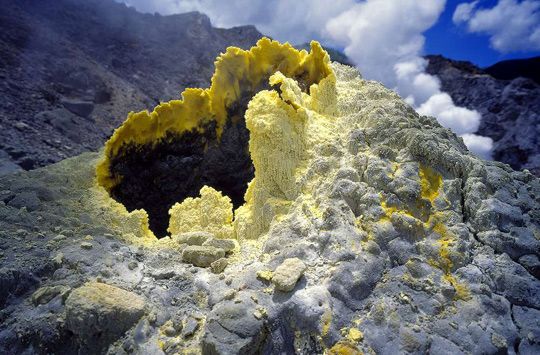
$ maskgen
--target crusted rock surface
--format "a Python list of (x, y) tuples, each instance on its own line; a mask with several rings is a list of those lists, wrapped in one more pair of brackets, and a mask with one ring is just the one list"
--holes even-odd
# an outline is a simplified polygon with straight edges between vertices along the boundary
[(182, 257), (184, 262), (190, 263), (196, 266), (203, 267), (207, 267), (219, 259), (223, 258), (225, 254), (224, 250), (210, 246), (188, 246), (183, 250)]
[[(72, 353), (85, 350), (91, 331), (74, 335), (67, 306), (59, 295), (35, 305), (31, 295), (41, 287), (67, 286), (72, 290), (66, 304), (80, 286), (98, 280), (133, 293), (144, 302), (145, 314), (131, 326), (110, 329), (115, 339), (96, 338), (95, 346), (113, 353), (178, 353), (182, 352), (236, 354), (263, 353), (484, 353), (537, 353), (540, 349), (538, 314), (540, 307), (540, 282), (538, 278), (540, 247), (540, 180), (526, 171), (518, 172), (501, 163), (480, 160), (469, 153), (461, 140), (430, 117), (420, 116), (394, 93), (376, 82), (364, 81), (355, 69), (334, 63), (329, 74), (306, 90), (300, 78), (277, 71), (268, 79), (272, 86), (260, 91), (250, 100), (245, 117), (250, 134), (249, 151), (256, 171), (246, 193), (245, 203), (234, 211), (234, 220), (226, 226), (239, 245), (226, 256), (227, 267), (215, 274), (211, 267), (198, 267), (182, 261), (182, 255), (189, 246), (166, 236), (158, 240), (149, 229), (148, 216), (141, 208), (129, 212), (96, 182), (95, 170), (103, 155), (90, 153), (35, 171), (0, 177), (0, 252), (2, 264), (0, 271), (0, 352)], [(276, 291), (270, 272), (292, 257), (300, 260), (307, 267), (291, 292)], [(79, 246), (84, 242), (93, 245), (89, 250)], [(326, 56), (318, 58), (328, 65)]]

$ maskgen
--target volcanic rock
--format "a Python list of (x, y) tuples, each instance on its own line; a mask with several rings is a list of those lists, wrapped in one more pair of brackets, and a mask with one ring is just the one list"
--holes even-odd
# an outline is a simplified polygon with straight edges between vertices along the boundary
[[(88, 153), (36, 170), (0, 177), (0, 303), (0, 353), (127, 353), (172, 353), (195, 352), (233, 354), (266, 353), (489, 353), (538, 352), (540, 281), (537, 275), (540, 246), (540, 180), (528, 171), (516, 171), (501, 162), (481, 160), (468, 151), (462, 140), (431, 117), (420, 116), (392, 91), (375, 82), (363, 80), (355, 69), (331, 62), (317, 43), (311, 45), (311, 55), (266, 39), (250, 52), (231, 49), (218, 59), (214, 91), (189, 90), (181, 102), (163, 103), (151, 118), (172, 124), (178, 134), (163, 140), (157, 155), (164, 158), (160, 174), (142, 164), (149, 151), (134, 150), (130, 179), (136, 182), (125, 196), (143, 196), (151, 187), (170, 194), (191, 181), (166, 172), (177, 163), (179, 173), (187, 165), (198, 177), (197, 160), (175, 158), (207, 143), (200, 156), (212, 149), (219, 150), (218, 131), (225, 140), (241, 130), (243, 119), (249, 138), (244, 145), (224, 145), (240, 149), (238, 166), (247, 154), (255, 172), (246, 186), (217, 172), (214, 159), (205, 159), (205, 179), (213, 185), (178, 195), (176, 213), (165, 214), (180, 231), (218, 231), (236, 240), (238, 245), (226, 258), (228, 265), (220, 274), (185, 263), (180, 246), (166, 235), (159, 240), (152, 231), (146, 204), (129, 210), (107, 188), (123, 179), (96, 179), (96, 169), (116, 152)], [(296, 258), (307, 267), (299, 281), (296, 271), (294, 292), (273, 292), (272, 282), (285, 260)], [(36, 307), (30, 297), (40, 287), (62, 284), (73, 289), (64, 306), (58, 298)], [(154, 122), (128, 118), (115, 138), (115, 143), (140, 143), (139, 129)], [(22, 191), (35, 191), (41, 202), (35, 211), (8, 205)], [(212, 246), (186, 246), (193, 259), (208, 252), (216, 261), (226, 253)], [(235, 207), (226, 193), (244, 190), (244, 201)], [(213, 102), (218, 113), (198, 116), (192, 112), (210, 113), (212, 107), (199, 104)], [(220, 116), (220, 121), (198, 127), (199, 121)], [(89, 280), (103, 279), (102, 270), (107, 270), (107, 287)], [(93, 248), (84, 251), (80, 246), (91, 235)], [(121, 154), (116, 161), (119, 173), (126, 164)], [(179, 122), (169, 109), (192, 120)], [(178, 132), (187, 121), (197, 129)], [(157, 130), (147, 130), (151, 148)], [(189, 327), (184, 339), (179, 322)], [(62, 264), (50, 260), (61, 252)], [(244, 72), (229, 71), (230, 67), (250, 69)]]
[(181, 244), (194, 245), (200, 246), (209, 240), (214, 239), (214, 236), (210, 233), (202, 231), (200, 232), (189, 232), (178, 234), (172, 236), (172, 240), (176, 242)]
[(277, 290), (285, 292), (289, 292), (293, 290), (296, 284), (299, 279), (303, 274), (306, 269), (305, 263), (301, 260), (297, 258), (291, 258), (283, 261), (283, 263), (278, 266), (274, 272), (271, 280), (274, 284)]
[(90, 282), (72, 291), (66, 301), (66, 320), (68, 328), (74, 333), (81, 338), (81, 340), (88, 348), (93, 349), (108, 345), (108, 342), (114, 340), (132, 326), (144, 313), (144, 300), (139, 296), (131, 292), (116, 287), (101, 283), (94, 282)]
[[(3, 132), (0, 136), (0, 149), (8, 153), (7, 159), (0, 153), (0, 175), (22, 167), (26, 170), (50, 164), (85, 151), (99, 149), (128, 112), (145, 108), (173, 98), (186, 87), (209, 86), (215, 57), (228, 46), (251, 47), (261, 35), (253, 26), (220, 29), (212, 27), (208, 16), (194, 12), (167, 16), (142, 14), (115, 0), (60, 0), (54, 1), (26, 0), (16, 1), (2, 0), (0, 19), (0, 74), (1, 82), (0, 123)], [(22, 164), (24, 159), (31, 159), (34, 164)]]
[(214, 262), (221, 258), (223, 258), (225, 254), (224, 250), (210, 246), (189, 246), (184, 249), (182, 253), (182, 257), (183, 261), (187, 262), (199, 267), (208, 267)]
[(40, 288), (35, 292), (33, 293), (31, 298), (33, 303), (36, 305), (42, 304), (46, 304), (58, 295), (62, 295), (64, 301), (69, 293), (70, 289), (69, 287), (59, 285), (57, 286), (45, 286)]

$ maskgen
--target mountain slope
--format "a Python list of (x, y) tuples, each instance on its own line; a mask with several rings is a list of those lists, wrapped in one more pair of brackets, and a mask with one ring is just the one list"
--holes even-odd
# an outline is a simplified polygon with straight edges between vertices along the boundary
[[(505, 76), (508, 80), (498, 79), (493, 76), (499, 66), (495, 65), (485, 70), (479, 68), (468, 62), (450, 60), (441, 56), (426, 56), (429, 61), (427, 72), (438, 77), (441, 81), (442, 90), (450, 94), (456, 104), (477, 110), (483, 115), (477, 134), (490, 137), (494, 140), (493, 158), (510, 165), (515, 169), (528, 169), (536, 175), (540, 175), (540, 84), (529, 78), (521, 77)], [(519, 75), (518, 71), (511, 75)], [(504, 75), (510, 75), (509, 71)]]
[(0, 52), (0, 92), (3, 98), (0, 102), (0, 174), (21, 168), (30, 169), (48, 164), (85, 151), (98, 149), (116, 126), (126, 118), (127, 112), (153, 108), (157, 103), (179, 97), (179, 93), (186, 87), (208, 87), (215, 57), (231, 45), (247, 48), (254, 44), (262, 35), (252, 26), (224, 29), (213, 28), (205, 15), (194, 13), (165, 16), (143, 14), (111, 0), (60, 0), (56, 1), (24, 0), (18, 1), (0, 0)]

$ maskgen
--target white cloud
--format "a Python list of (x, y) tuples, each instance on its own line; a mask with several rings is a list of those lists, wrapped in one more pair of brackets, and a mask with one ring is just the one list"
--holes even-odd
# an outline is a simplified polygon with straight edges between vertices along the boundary
[(454, 23), (464, 22), (468, 21), (472, 17), (472, 13), (478, 3), (478, 0), (470, 3), (463, 3), (458, 5), (455, 10), (452, 18)]
[[(215, 26), (226, 27), (251, 24), (256, 26), (261, 32), (281, 41), (288, 41), (296, 45), (316, 38), (328, 46), (344, 48), (345, 53), (357, 66), (365, 78), (379, 81), (398, 92), (407, 102), (422, 113), (434, 116), (443, 126), (451, 128), (460, 135), (476, 132), (480, 118), (478, 112), (455, 106), (450, 96), (441, 92), (439, 79), (425, 72), (427, 62), (421, 57), (425, 39), (422, 33), (436, 23), (446, 4), (446, 0), (333, 0), (330, 5), (328, 0), (232, 0), (228, 1), (212, 0), (123, 0), (141, 11), (167, 14), (190, 11), (199, 11), (208, 15)], [(471, 144), (471, 149), (476, 149), (477, 144)]]
[(127, 4), (143, 12), (169, 14), (193, 11), (199, 11), (209, 16), (214, 26), (225, 28), (242, 25), (255, 25), (260, 32), (282, 41), (288, 41), (295, 44), (299, 44), (314, 39), (321, 39), (320, 30), (324, 26), (328, 19), (336, 16), (354, 4), (356, 0), (333, 0), (330, 7), (328, 0), (233, 0), (228, 1), (218, 0), (122, 0)]
[(479, 136), (474, 134), (465, 134), (461, 136), (463, 138), (464, 142), (471, 152), (484, 159), (488, 159), (488, 160), (492, 159), (491, 153), (493, 146), (493, 140), (488, 137)]
[(478, 8), (478, 1), (470, 3), (463, 3), (457, 6), (453, 16), (453, 20), (455, 24), (464, 24), (469, 32), (486, 34), (490, 36), (490, 43), (493, 48), (498, 51), (504, 53), (515, 51), (529, 51), (540, 50), (540, 1), (536, 0), (526, 0), (522, 1), (512, 0), (500, 0), (493, 8)]
[(473, 111), (460, 107), (455, 106), (450, 96), (446, 93), (439, 92), (439, 93), (433, 95), (416, 110), (421, 114), (436, 117), (440, 124), (451, 129), (457, 134), (462, 135), (468, 133), (475, 132), (478, 128), (480, 121), (480, 115), (477, 111)]

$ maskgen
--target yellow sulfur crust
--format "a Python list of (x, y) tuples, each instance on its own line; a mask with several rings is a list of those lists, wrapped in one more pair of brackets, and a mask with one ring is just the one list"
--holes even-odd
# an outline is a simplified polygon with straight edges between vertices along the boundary
[[(437, 241), (439, 249), (439, 257), (435, 260), (430, 260), (431, 264), (441, 269), (444, 273), (445, 280), (451, 284), (456, 291), (455, 299), (468, 299), (469, 292), (466, 286), (458, 282), (456, 278), (452, 275), (453, 262), (452, 261), (452, 252), (451, 247), (455, 240), (455, 236), (448, 229), (444, 223), (444, 215), (440, 212), (434, 212), (428, 216), (427, 220), (423, 224), (424, 228), (437, 233), (440, 237)], [(435, 170), (427, 166), (421, 165), (418, 174), (421, 189), (419, 198), (429, 200), (433, 206), (435, 200), (439, 197), (441, 188), (443, 184), (442, 176)], [(380, 221), (390, 221), (391, 214), (403, 214), (409, 216), (414, 217), (414, 213), (408, 210), (401, 210), (393, 206), (388, 206), (385, 200), (381, 200), (381, 206), (385, 214)]]
[(180, 203), (176, 203), (169, 211), (171, 217), (170, 224), (168, 229), (171, 234), (178, 234), (188, 232), (205, 231), (211, 233), (219, 238), (233, 238), (233, 230), (232, 226), (233, 212), (233, 206), (229, 197), (223, 195), (218, 191), (205, 185), (200, 192), (201, 198), (187, 198)]
[(215, 120), (217, 133), (219, 138), (227, 119), (227, 109), (245, 94), (254, 94), (267, 84), (269, 77), (278, 71), (285, 76), (303, 81), (307, 88), (332, 74), (328, 55), (317, 42), (312, 42), (310, 52), (296, 50), (289, 43), (283, 44), (263, 37), (249, 52), (236, 47), (231, 47), (214, 62), (216, 69), (211, 81), (211, 87), (207, 89), (189, 88), (182, 93), (182, 100), (174, 100), (158, 105), (152, 112), (142, 111), (137, 113), (131, 112), (126, 120), (114, 133), (110, 140), (106, 143), (104, 158), (97, 166), (97, 175), (98, 183), (109, 191), (121, 181), (122, 176), (113, 176), (110, 171), (111, 159), (117, 155), (121, 147), (127, 144), (143, 145), (157, 142), (165, 137), (167, 133), (180, 133), (192, 130), (204, 130), (204, 125)]
[[(97, 183), (110, 192), (121, 180), (122, 176), (113, 176), (110, 168), (111, 160), (119, 154), (121, 147), (128, 144), (137, 146), (157, 143), (165, 139), (168, 133), (181, 133), (194, 130), (202, 132), (209, 127), (208, 123), (214, 121), (218, 139), (227, 121), (227, 111), (240, 100), (251, 97), (245, 116), (246, 126), (250, 132), (249, 150), (255, 169), (255, 176), (248, 186), (245, 196), (246, 203), (236, 210), (234, 222), (231, 200), (220, 192), (206, 186), (201, 188), (201, 198), (188, 198), (175, 204), (170, 210), (169, 232), (174, 234), (189, 231), (202, 230), (210, 232), (221, 238), (256, 239), (267, 230), (273, 218), (279, 218), (286, 213), (291, 203), (299, 194), (297, 181), (303, 174), (308, 153), (306, 148), (322, 140), (330, 140), (331, 125), (329, 120), (336, 111), (336, 83), (328, 55), (317, 42), (311, 42), (311, 52), (299, 51), (289, 45), (263, 38), (249, 52), (232, 46), (217, 59), (211, 87), (207, 89), (186, 89), (182, 95), (183, 99), (160, 104), (151, 112), (130, 113), (127, 119), (106, 144), (104, 157), (97, 167)], [(262, 90), (278, 86), (280, 90)]]

